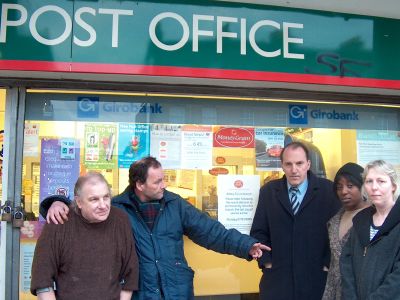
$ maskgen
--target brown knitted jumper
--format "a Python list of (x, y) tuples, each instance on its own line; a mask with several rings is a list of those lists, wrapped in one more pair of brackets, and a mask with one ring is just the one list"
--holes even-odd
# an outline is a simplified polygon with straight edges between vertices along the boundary
[[(56, 298), (64, 300), (91, 299), (119, 299), (121, 288), (125, 290), (138, 290), (138, 261), (130, 223), (127, 215), (117, 208), (111, 207), (110, 215), (106, 221), (99, 223), (89, 223), (81, 216), (80, 212), (71, 208), (68, 216), (69, 220), (63, 225), (46, 224), (36, 246), (32, 269), (31, 291), (35, 296), (37, 288), (52, 287), (54, 281), (56, 284)], [(120, 284), (122, 280), (124, 284)]]

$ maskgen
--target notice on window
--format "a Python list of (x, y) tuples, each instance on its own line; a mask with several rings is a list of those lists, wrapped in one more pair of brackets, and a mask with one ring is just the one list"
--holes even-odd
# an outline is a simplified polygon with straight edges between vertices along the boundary
[(218, 219), (226, 228), (235, 228), (241, 232), (247, 234), (249, 234), (252, 223), (258, 200), (260, 185), (260, 177), (257, 175), (220, 175), (217, 177), (218, 195)]
[(39, 154), (39, 124), (27, 123), (26, 122), (24, 129), (24, 144), (23, 153), (24, 157), (37, 157)]
[(75, 140), (74, 143), (77, 147), (73, 150), (76, 155), (74, 159), (63, 159), (61, 152), (61, 140), (57, 139), (42, 139), (41, 144), (40, 189), (40, 201), (50, 195), (63, 195), (72, 199), (73, 195), (74, 186), (79, 174), (79, 146), (79, 141)]
[(164, 169), (181, 169), (181, 140), (182, 136), (181, 125), (157, 124), (153, 124), (151, 126), (150, 141), (151, 139), (150, 152), (151, 156), (156, 157), (161, 163)]
[(182, 134), (181, 157), (181, 169), (210, 169), (212, 166), (212, 148), (213, 138), (212, 130), (211, 126), (195, 126), (188, 125), (182, 127)]
[(213, 145), (214, 147), (233, 148), (254, 148), (255, 143), (254, 142), (254, 128), (234, 127), (224, 127), (214, 126), (214, 134)]
[(265, 170), (276, 171), (281, 169), (280, 155), (283, 149), (284, 145), (284, 128), (256, 128), (255, 132), (256, 138), (256, 144), (255, 148), (256, 156), (256, 170)]
[(75, 154), (76, 148), (80, 148), (76, 144), (77, 141), (74, 139), (62, 139), (60, 140), (61, 146), (61, 151), (60, 153), (61, 159), (74, 159), (76, 158)]
[(99, 124), (85, 124), (85, 138), (84, 142), (85, 146), (84, 161), (85, 166), (89, 169), (110, 169), (114, 168), (116, 164), (115, 151), (116, 144), (117, 140), (117, 129), (115, 125)]
[(358, 156), (357, 161), (361, 166), (365, 166), (368, 163), (374, 160), (381, 159), (386, 161), (396, 166), (400, 166), (400, 139), (398, 131), (389, 131), (367, 130), (357, 130), (357, 154)]
[(37, 221), (24, 221), (23, 226), (20, 230), (21, 233), (20, 238), (20, 289), (22, 293), (26, 293), (30, 294), (31, 272), (32, 264), (36, 242), (39, 237), (43, 227), (45, 223)]
[(149, 133), (150, 129), (148, 124), (121, 123), (119, 125), (119, 130), (118, 134), (119, 138), (118, 145), (118, 164), (119, 168), (129, 168), (132, 163), (140, 159), (149, 155), (150, 148)]

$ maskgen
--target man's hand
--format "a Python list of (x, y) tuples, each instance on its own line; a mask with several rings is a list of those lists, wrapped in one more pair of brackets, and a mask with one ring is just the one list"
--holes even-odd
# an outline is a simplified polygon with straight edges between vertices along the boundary
[(64, 221), (67, 221), (68, 219), (67, 215), (69, 211), (69, 209), (67, 205), (60, 201), (55, 201), (51, 206), (48, 211), (46, 221), (47, 219), (47, 223), (62, 224), (64, 224)]
[(53, 289), (50, 290), (50, 291), (37, 294), (37, 299), (40, 300), (56, 300), (55, 293)]
[(253, 259), (257, 259), (261, 257), (263, 253), (263, 250), (267, 251), (271, 251), (271, 248), (261, 243), (255, 243), (252, 247), (249, 252), (249, 255), (252, 256)]
[(130, 300), (132, 297), (133, 291), (121, 290), (120, 295), (120, 300)]

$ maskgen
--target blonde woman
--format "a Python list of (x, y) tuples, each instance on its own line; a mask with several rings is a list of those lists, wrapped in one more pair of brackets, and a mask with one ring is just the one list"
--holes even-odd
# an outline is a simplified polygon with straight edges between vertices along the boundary
[(389, 300), (400, 299), (400, 202), (396, 201), (399, 195), (399, 188), (398, 175), (393, 166), (383, 160), (376, 160), (366, 165), (363, 175), (364, 181), (363, 192), (373, 205), (361, 211), (353, 218), (353, 226), (351, 230), (349, 239), (343, 250), (340, 263), (342, 279), (342, 298), (346, 300), (360, 300), (371, 299)]

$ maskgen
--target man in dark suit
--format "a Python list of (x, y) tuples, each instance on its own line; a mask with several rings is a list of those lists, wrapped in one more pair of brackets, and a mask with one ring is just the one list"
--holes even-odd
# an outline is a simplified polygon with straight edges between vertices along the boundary
[(309, 150), (300, 142), (292, 142), (283, 149), (280, 156), (283, 170), (285, 174), (281, 179), (274, 180), (264, 185), (260, 191), (259, 199), (250, 234), (264, 244), (271, 246), (272, 251), (264, 254), (258, 261), (263, 273), (260, 283), (260, 299), (277, 300), (320, 300), (323, 294), (330, 257), (328, 234), (326, 223), (339, 209), (340, 203), (333, 193), (332, 182), (326, 179), (316, 177), (310, 170)]

